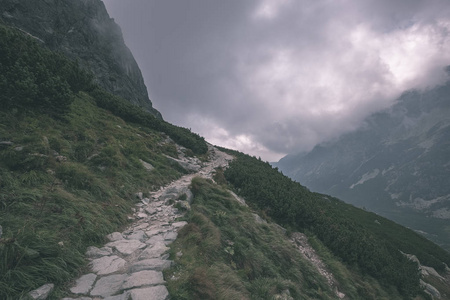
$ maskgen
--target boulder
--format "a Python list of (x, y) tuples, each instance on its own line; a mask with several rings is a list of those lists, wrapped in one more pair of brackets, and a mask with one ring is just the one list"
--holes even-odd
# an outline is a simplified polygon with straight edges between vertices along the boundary
[(53, 290), (54, 288), (54, 284), (46, 284), (30, 292), (29, 293), (28, 295), (34, 300), (43, 300), (47, 299), (47, 298)]

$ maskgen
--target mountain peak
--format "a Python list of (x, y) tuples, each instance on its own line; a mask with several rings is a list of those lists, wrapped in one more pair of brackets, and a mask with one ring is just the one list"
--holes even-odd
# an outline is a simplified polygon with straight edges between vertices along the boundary
[(52, 50), (62, 52), (73, 60), (77, 60), (81, 65), (94, 73), (96, 82), (108, 91), (127, 100), (151, 113), (161, 119), (161, 114), (153, 108), (140, 70), (131, 52), (125, 44), (120, 28), (109, 15), (102, 1), (96, 0), (73, 1), (67, 0), (47, 0), (43, 1), (25, 0), (18, 1), (14, 0), (0, 0), (0, 19), (6, 24), (17, 28), (35, 38)]

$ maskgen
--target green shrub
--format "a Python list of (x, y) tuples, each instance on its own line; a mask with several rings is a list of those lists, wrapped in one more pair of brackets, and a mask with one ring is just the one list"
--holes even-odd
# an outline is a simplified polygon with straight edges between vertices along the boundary
[(92, 88), (92, 75), (81, 69), (77, 63), (73, 63), (60, 54), (56, 54), (44, 48), (23, 33), (0, 25), (0, 89), (2, 93), (0, 94), (1, 110), (8, 110), (16, 109), (21, 113), (32, 110), (41, 112), (54, 117), (60, 117), (69, 111), (75, 92)]

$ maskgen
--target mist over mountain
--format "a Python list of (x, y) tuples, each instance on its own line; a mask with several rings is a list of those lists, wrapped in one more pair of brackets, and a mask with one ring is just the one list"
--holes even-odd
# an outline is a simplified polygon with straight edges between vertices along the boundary
[(161, 118), (161, 114), (153, 108), (140, 70), (132, 54), (124, 42), (120, 27), (110, 18), (102, 1), (98, 0), (85, 0), (81, 1), (57, 0), (36, 1), (32, 0), (0, 0), (0, 18), (3, 22), (28, 34), (52, 50), (60, 52), (77, 61), (84, 67), (94, 73), (96, 82), (108, 91), (123, 98)]
[(405, 92), (392, 107), (374, 114), (367, 118), (360, 129), (342, 136), (336, 140), (319, 145), (308, 153), (286, 156), (276, 164), (284, 173), (312, 190), (336, 196), (358, 207), (362, 207), (394, 220), (419, 232), (450, 250), (450, 186), (449, 182), (450, 170), (450, 82), (443, 85), (421, 91), (415, 90)]

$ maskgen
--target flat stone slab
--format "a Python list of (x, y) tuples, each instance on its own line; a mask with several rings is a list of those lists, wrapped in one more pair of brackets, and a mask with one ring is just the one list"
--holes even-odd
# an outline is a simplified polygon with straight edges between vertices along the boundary
[(118, 241), (117, 241), (106, 244), (107, 247), (110, 247), (115, 249), (123, 255), (129, 255), (136, 251), (137, 250), (146, 247), (146, 245), (138, 240), (120, 240)]
[(115, 256), (107, 256), (96, 259), (91, 262), (91, 267), (93, 272), (99, 275), (105, 275), (113, 273), (121, 269), (125, 266), (126, 262), (125, 260), (119, 257), (114, 255)]
[(162, 272), (150, 270), (144, 270), (146, 271), (142, 271), (134, 273), (125, 280), (122, 287), (123, 289), (127, 289), (136, 288), (144, 286), (149, 286), (160, 285), (165, 283)]
[(151, 237), (160, 233), (161, 233), (161, 229), (160, 228), (157, 228), (153, 229), (146, 231), (146, 235), (149, 237)]
[(130, 234), (131, 235), (126, 236), (126, 239), (131, 240), (137, 240), (143, 242), (147, 239), (147, 237), (143, 230), (137, 230)]
[(164, 260), (156, 258), (157, 259), (148, 259), (136, 262), (131, 265), (130, 270), (132, 273), (141, 271), (146, 270), (150, 270), (161, 271), (168, 268), (172, 265), (172, 261), (166, 260)]
[(112, 275), (101, 278), (98, 280), (93, 289), (90, 293), (91, 296), (99, 296), (103, 297), (110, 296), (119, 292), (122, 288), (123, 283), (126, 277), (127, 276), (123, 274), (120, 274), (116, 275)]
[(92, 300), (92, 298), (88, 297), (73, 298), (69, 298), (68, 297), (60, 299), (63, 300)]
[(147, 223), (143, 223), (139, 225), (138, 225), (133, 228), (133, 230), (140, 230), (145, 229), (150, 225)]
[(136, 214), (136, 217), (139, 219), (143, 219), (148, 217), (148, 215), (142, 212), (140, 212)]
[(91, 290), (94, 283), (97, 277), (97, 275), (92, 273), (81, 276), (77, 281), (76, 279), (76, 285), (69, 290), (74, 294), (87, 294)]
[(140, 260), (148, 259), (153, 258), (158, 258), (169, 250), (169, 249), (165, 244), (165, 243), (159, 241), (154, 244), (149, 246), (140, 254), (139, 259)]
[(164, 242), (164, 234), (157, 234), (159, 235), (155, 235), (150, 238), (150, 239), (146, 241), (146, 244), (151, 245), (156, 244), (158, 242)]
[(129, 295), (128, 292), (126, 292), (124, 293), (119, 295), (111, 296), (109, 296), (102, 299), (106, 300), (127, 300), (129, 299)]
[(98, 248), (94, 246), (91, 246), (87, 248), (86, 255), (89, 258), (97, 258), (105, 256), (108, 256), (112, 254), (112, 249), (108, 247), (106, 247)]
[(178, 235), (178, 233), (176, 232), (169, 232), (165, 234), (164, 239), (166, 241), (172, 241), (176, 240), (176, 239)]
[(122, 234), (118, 232), (114, 232), (106, 236), (107, 239), (112, 242), (120, 240), (124, 239), (123, 238)]
[(166, 287), (164, 286), (154, 286), (156, 287), (151, 287), (136, 289), (130, 290), (130, 294), (131, 300), (165, 300), (169, 299), (169, 294)]
[(180, 222), (176, 222), (171, 225), (176, 229), (182, 228), (183, 227), (188, 224), (186, 221), (178, 221)]

